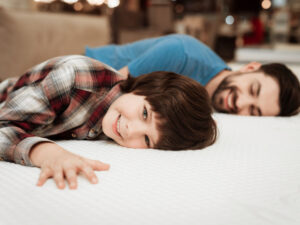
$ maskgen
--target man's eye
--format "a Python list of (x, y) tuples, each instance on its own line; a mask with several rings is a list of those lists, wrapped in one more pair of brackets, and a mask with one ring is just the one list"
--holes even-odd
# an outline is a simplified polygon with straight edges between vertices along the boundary
[(254, 116), (254, 106), (252, 104), (250, 107), (250, 115)]
[(148, 115), (148, 113), (146, 107), (144, 107), (143, 112), (143, 118), (146, 119), (147, 119)]
[(256, 107), (253, 105), (251, 105), (250, 108), (250, 115), (255, 116), (261, 116), (260, 110)]
[(145, 142), (147, 147), (150, 148), (150, 141), (148, 136), (146, 134), (145, 137)]
[(253, 97), (254, 93), (254, 89), (253, 84), (250, 89), (250, 93)]

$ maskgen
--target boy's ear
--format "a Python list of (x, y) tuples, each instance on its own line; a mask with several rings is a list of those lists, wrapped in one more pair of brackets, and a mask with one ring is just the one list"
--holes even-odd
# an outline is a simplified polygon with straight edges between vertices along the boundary
[(245, 65), (240, 69), (238, 70), (241, 72), (251, 72), (256, 70), (260, 68), (262, 64), (257, 62), (251, 62)]

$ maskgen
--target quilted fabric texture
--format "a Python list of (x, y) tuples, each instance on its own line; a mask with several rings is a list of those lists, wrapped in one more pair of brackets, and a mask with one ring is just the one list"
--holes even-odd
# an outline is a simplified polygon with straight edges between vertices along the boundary
[(104, 172), (97, 172), (99, 183), (95, 185), (90, 184), (84, 177), (79, 177), (79, 186), (77, 190), (58, 190), (51, 179), (41, 188), (35, 186), (39, 175), (39, 169), (20, 166), (12, 163), (0, 162), (0, 224), (11, 225), (54, 225), (80, 225), (84, 224), (95, 225), (118, 225), (122, 224), (139, 225), (151, 225), (155, 224), (172, 225), (200, 224), (211, 225), (300, 225), (300, 219), (300, 115), (288, 118), (264, 117), (266, 118), (235, 116), (216, 113), (214, 116), (219, 127), (219, 137), (216, 144), (203, 150), (174, 152), (170, 151), (150, 150), (137, 150), (120, 147), (113, 143), (102, 141), (63, 141), (57, 142), (63, 147), (77, 154), (102, 161), (111, 164), (111, 170)]

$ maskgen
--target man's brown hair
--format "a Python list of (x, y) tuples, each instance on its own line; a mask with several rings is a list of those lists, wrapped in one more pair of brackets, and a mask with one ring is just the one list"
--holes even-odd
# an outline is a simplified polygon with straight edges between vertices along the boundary
[(291, 116), (297, 114), (299, 109), (300, 103), (300, 86), (299, 81), (294, 73), (288, 68), (283, 64), (277, 63), (271, 63), (269, 64), (265, 64), (261, 66), (258, 70), (258, 71), (262, 71), (264, 74), (274, 78), (278, 83), (280, 88), (279, 100), (280, 112), (278, 116)]
[(152, 110), (158, 114), (159, 123), (157, 126), (160, 136), (158, 141), (154, 147), (159, 149), (172, 150), (195, 149), (201, 149), (215, 143), (217, 133), (216, 124), (212, 117), (212, 112), (213, 112), (208, 93), (202, 85), (190, 78), (170, 72), (154, 72), (134, 78), (130, 76), (127, 80), (121, 83), (121, 90), (125, 93), (133, 93), (137, 95), (145, 96), (150, 105)]

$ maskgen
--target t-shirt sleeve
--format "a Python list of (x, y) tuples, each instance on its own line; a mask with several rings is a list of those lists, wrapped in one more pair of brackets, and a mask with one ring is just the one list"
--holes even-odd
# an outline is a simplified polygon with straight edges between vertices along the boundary
[(182, 45), (180, 41), (176, 39), (165, 39), (157, 43), (147, 50), (143, 52), (140, 56), (135, 59), (128, 64), (129, 73), (134, 77), (156, 71), (167, 71), (179, 73), (183, 70), (183, 67), (185, 63), (185, 57)]

